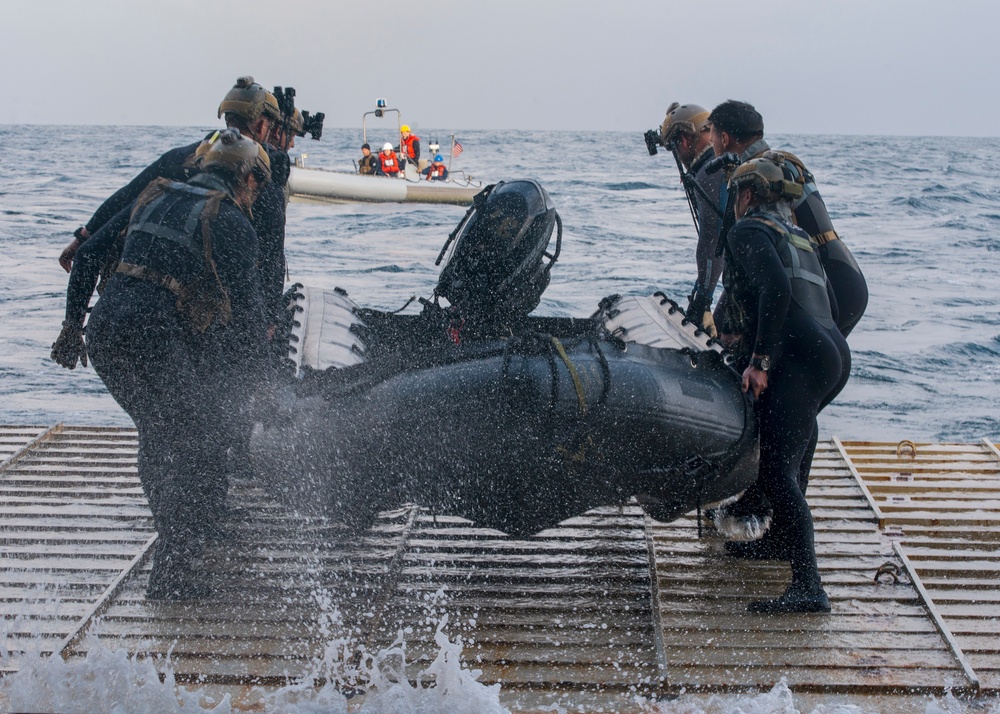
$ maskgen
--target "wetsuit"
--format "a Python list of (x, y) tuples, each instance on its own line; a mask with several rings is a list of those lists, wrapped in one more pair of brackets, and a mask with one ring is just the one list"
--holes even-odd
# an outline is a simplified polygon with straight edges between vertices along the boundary
[[(93, 365), (112, 395), (135, 422), (139, 435), (138, 471), (159, 535), (148, 592), (151, 597), (182, 597), (191, 561), (197, 556), (202, 536), (222, 515), (227, 487), (228, 445), (234, 442), (233, 431), (245, 427), (245, 421), (237, 415), (263, 374), (265, 325), (257, 267), (258, 251), (256, 235), (244, 214), (228, 199), (222, 200), (214, 217), (201, 217), (206, 191), (225, 188), (213, 175), (201, 174), (186, 184), (173, 182), (160, 199), (134, 211), (117, 270), (93, 310), (87, 326), (87, 342)], [(190, 295), (212, 295), (211, 290), (194, 289), (199, 284), (226, 290), (231, 316), (226, 324), (214, 323), (203, 332), (196, 331), (176, 292), (177, 285), (192, 287)], [(85, 282), (97, 276), (92, 264), (99, 261), (102, 245), (114, 239), (100, 232), (80, 249), (70, 278), (75, 287), (67, 306), (67, 316), (80, 314), (79, 296), (89, 297)], [(209, 220), (211, 248), (219, 283), (205, 265), (202, 224)]]
[(724, 266), (724, 258), (715, 256), (721, 224), (720, 212), (715, 208), (719, 203), (724, 176), (721, 171), (710, 174), (706, 172), (705, 166), (715, 155), (710, 145), (697, 157), (690, 167), (688, 173), (701, 190), (694, 189), (695, 209), (699, 225), (699, 237), (696, 251), (697, 279), (689, 307), (689, 315), (700, 323), (703, 313), (711, 309), (713, 295)]
[[(251, 222), (258, 237), (260, 248), (259, 266), (261, 287), (264, 292), (265, 307), (273, 325), (279, 323), (284, 313), (282, 298), (286, 269), (284, 253), (285, 229), (285, 207), (284, 190), (290, 171), (290, 163), (287, 153), (265, 143), (272, 169), (272, 181), (264, 186), (253, 207)], [(196, 169), (187, 165), (201, 141), (189, 145), (170, 149), (105, 201), (85, 225), (92, 238), (113, 219), (110, 230), (120, 232), (126, 226), (128, 213), (120, 214), (123, 209), (128, 209), (150, 182), (158, 178), (185, 180), (196, 173)]]
[(819, 586), (811, 515), (798, 479), (799, 469), (810, 442), (818, 409), (837, 386), (850, 351), (834, 320), (825, 274), (807, 233), (774, 215), (753, 209), (734, 226), (726, 241), (726, 272), (723, 280), (730, 302), (727, 329), (741, 336), (745, 367), (751, 353), (771, 356), (768, 385), (756, 403), (761, 448), (758, 484), (772, 503), (774, 518), (768, 537), (780, 555), (792, 563), (793, 583)]
[[(792, 205), (793, 216), (796, 224), (804, 229), (820, 245), (819, 254), (836, 297), (838, 314), (837, 327), (846, 338), (862, 317), (867, 307), (869, 292), (864, 276), (852, 254), (835, 231), (825, 203), (820, 195), (813, 176), (795, 155), (784, 152), (789, 159), (788, 165), (797, 180), (803, 187), (803, 196)], [(740, 157), (743, 162), (760, 156), (771, 149), (764, 139), (760, 139), (746, 149)]]

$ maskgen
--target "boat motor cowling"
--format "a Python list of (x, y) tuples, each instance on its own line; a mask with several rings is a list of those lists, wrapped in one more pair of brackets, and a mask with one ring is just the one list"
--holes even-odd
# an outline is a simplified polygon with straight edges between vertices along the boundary
[[(561, 221), (547, 192), (534, 180), (514, 180), (489, 186), (476, 196), (473, 206), (449, 238), (436, 261), (439, 265), (451, 246), (451, 253), (440, 275), (434, 294), (445, 298), (462, 313), (463, 318), (482, 329), (512, 326), (525, 317), (537, 306), (549, 282), (551, 268), (558, 258), (561, 247), (562, 230)], [(556, 227), (555, 245), (550, 253), (549, 246)]]

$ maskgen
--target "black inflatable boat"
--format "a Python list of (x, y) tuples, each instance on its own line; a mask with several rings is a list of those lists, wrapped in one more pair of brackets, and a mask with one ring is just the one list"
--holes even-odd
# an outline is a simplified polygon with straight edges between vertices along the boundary
[[(364, 529), (378, 512), (413, 502), (518, 536), (530, 535), (597, 506), (624, 503), (635, 496), (656, 519), (665, 520), (738, 494), (755, 480), (757, 463), (756, 429), (752, 410), (721, 347), (687, 321), (675, 303), (662, 296), (605, 299), (591, 318), (547, 318), (526, 315), (536, 306), (561, 246), (561, 225), (552, 251), (549, 238), (558, 220), (545, 192), (533, 182), (512, 182), (476, 204), (449, 239), (453, 251), (436, 290), (419, 315), (401, 315), (360, 308), (343, 293), (300, 288), (292, 296), (291, 358), (296, 377), (283, 394), (284, 416), (258, 428), (253, 441), (255, 456), (272, 488), (300, 510), (333, 517)], [(492, 210), (492, 215), (518, 218), (488, 232), (493, 245), (482, 248), (483, 218)], [(483, 256), (503, 269), (491, 276), (483, 272)], [(497, 195), (509, 204), (498, 211)], [(495, 247), (498, 233), (506, 250)]]

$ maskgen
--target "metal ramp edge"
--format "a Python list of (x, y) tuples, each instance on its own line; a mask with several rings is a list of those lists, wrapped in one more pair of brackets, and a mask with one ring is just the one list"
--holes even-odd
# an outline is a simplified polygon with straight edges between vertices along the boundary
[(892, 542), (944, 637), (950, 641), (975, 690), (992, 696), (1000, 691), (1000, 451), (987, 437), (975, 444), (915, 443), (906, 439), (896, 444), (872, 442), (846, 442), (839, 446), (856, 479), (871, 496), (884, 533)]

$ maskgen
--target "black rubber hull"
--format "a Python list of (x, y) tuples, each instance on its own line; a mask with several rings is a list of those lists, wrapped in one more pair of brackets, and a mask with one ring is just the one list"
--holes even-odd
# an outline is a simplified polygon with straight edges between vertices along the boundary
[[(255, 437), (254, 447), (262, 472), (296, 509), (340, 519), (360, 529), (368, 525), (377, 512), (413, 502), (518, 536), (530, 535), (597, 506), (622, 503), (640, 493), (657, 519), (668, 520), (702, 505), (738, 494), (756, 479), (757, 447), (752, 410), (741, 393), (736, 374), (713, 352), (692, 355), (631, 344), (626, 348), (581, 337), (563, 340), (565, 359), (552, 342), (540, 343), (529, 349), (499, 342), (461, 359), (399, 372), (353, 390), (313, 385), (314, 396), (292, 398), (285, 419)], [(336, 371), (341, 384), (351, 370), (371, 368), (364, 365)]]

